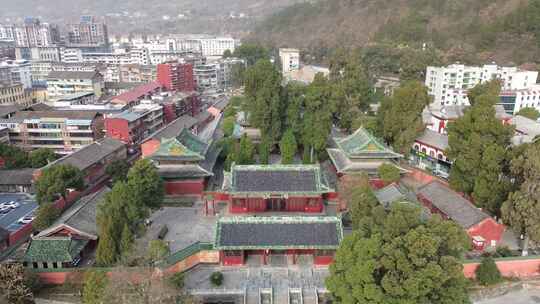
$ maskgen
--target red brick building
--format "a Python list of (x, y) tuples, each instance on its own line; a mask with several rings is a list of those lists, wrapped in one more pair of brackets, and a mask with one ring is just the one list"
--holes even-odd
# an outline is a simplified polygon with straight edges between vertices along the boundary
[(224, 192), (229, 196), (229, 213), (245, 213), (270, 211), (281, 212), (297, 212), (320, 213), (324, 210), (323, 200), (326, 195), (333, 192), (329, 187), (322, 174), (319, 165), (232, 165), (230, 173), (225, 173)]
[(105, 119), (105, 128), (107, 137), (117, 139), (130, 146), (139, 144), (142, 140), (162, 127), (164, 123), (163, 106), (156, 104), (142, 104), (134, 107), (132, 110), (128, 110), (121, 113), (109, 115)]
[(419, 188), (417, 192), (417, 197), (419, 201), (433, 213), (441, 215), (445, 219), (452, 220), (464, 229), (471, 238), (475, 250), (483, 250), (488, 246), (493, 247), (497, 246), (501, 239), (505, 229), (504, 225), (497, 223), (494, 219), (457, 193), (438, 181), (433, 181)]
[(332, 263), (335, 253), (343, 237), (341, 221), (338, 217), (328, 216), (315, 217), (311, 216), (276, 216), (266, 217), (241, 216), (237, 217), (222, 217), (217, 221), (214, 248), (220, 251), (220, 259), (222, 264), (228, 266), (243, 265), (249, 257), (258, 256), (263, 265), (272, 263), (274, 259), (280, 260), (285, 256), (288, 264), (296, 264), (299, 256), (306, 255), (313, 257), (313, 265), (328, 265)]
[(196, 87), (193, 72), (193, 65), (188, 63), (182, 63), (171, 61), (173, 62), (167, 62), (162, 64), (158, 64), (157, 69), (157, 81), (167, 89), (167, 90), (174, 91), (190, 92), (196, 90)]

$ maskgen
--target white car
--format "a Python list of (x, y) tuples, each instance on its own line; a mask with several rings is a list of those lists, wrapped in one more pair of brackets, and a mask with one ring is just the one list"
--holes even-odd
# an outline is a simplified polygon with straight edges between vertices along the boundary
[(34, 217), (32, 216), (26, 216), (24, 217), (19, 219), (18, 222), (18, 223), (23, 224), (27, 224), (33, 221)]
[(14, 209), (19, 207), (20, 205), (20, 203), (14, 201), (10, 201), (12, 202), (4, 203), (4, 206)]
[(4, 214), (8, 213), (13, 209), (9, 207), (8, 206), (0, 205), (0, 214)]

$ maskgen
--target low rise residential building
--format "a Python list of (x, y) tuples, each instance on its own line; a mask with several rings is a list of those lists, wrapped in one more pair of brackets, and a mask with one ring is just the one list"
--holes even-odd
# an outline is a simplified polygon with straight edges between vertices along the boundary
[(0, 72), (0, 82), (21, 83), (26, 90), (32, 88), (32, 74), (31, 63), (27, 60), (7, 60), (0, 63), (0, 70), (4, 70)]
[(110, 138), (114, 138), (119, 140), (130, 146), (137, 145), (141, 143), (143, 139), (154, 133), (163, 127), (164, 123), (163, 116), (163, 108), (161, 105), (149, 102), (145, 103), (143, 103), (121, 113), (108, 115), (105, 119), (105, 124), (106, 136)]
[(119, 74), (120, 82), (151, 82), (156, 81), (157, 77), (157, 69), (156, 65), (127, 64), (129, 65), (119, 65)]
[(58, 165), (71, 165), (77, 168), (83, 173), (85, 185), (89, 186), (101, 182), (105, 181), (107, 177), (105, 172), (108, 165), (117, 160), (127, 160), (127, 149), (125, 144), (118, 140), (110, 138), (105, 138), (85, 146), (70, 154), (58, 159), (44, 167), (35, 173), (35, 178), (39, 178), (41, 171), (47, 168)]
[(49, 73), (47, 81), (47, 93), (49, 98), (55, 100), (66, 95), (71, 95), (77, 93), (94, 93), (98, 98), (102, 95), (104, 84), (103, 76), (97, 72), (82, 72), (54, 71)]
[(73, 111), (23, 111), (15, 113), (11, 118), (4, 119), (0, 119), (0, 126), (8, 127), (10, 130), (10, 143), (20, 147), (26, 150), (30, 150), (40, 148), (49, 148), (59, 154), (69, 154), (86, 146), (91, 144), (102, 137), (103, 123), (103, 117), (97, 113), (89, 111), (85, 112)]
[(298, 49), (286, 48), (280, 48), (279, 50), (279, 54), (281, 65), (281, 69), (282, 73), (286, 76), (290, 74), (291, 72), (296, 71), (300, 69), (300, 52)]
[(157, 67), (157, 81), (169, 91), (175, 91), (188, 92), (195, 91), (196, 87), (195, 79), (194, 78), (193, 65), (191, 64), (176, 62), (166, 62), (168, 63), (159, 64)]
[(64, 95), (64, 96), (57, 99), (54, 104), (54, 107), (68, 107), (72, 105), (81, 105), (92, 104), (96, 101), (96, 97), (94, 93), (92, 92), (84, 92), (80, 93), (77, 93), (69, 95)]
[(132, 107), (138, 104), (145, 99), (151, 99), (152, 96), (161, 92), (163, 87), (159, 82), (155, 81), (156, 82), (147, 83), (143, 84), (121, 94), (111, 98), (111, 103), (116, 104), (126, 105)]
[(0, 128), (0, 144), (9, 144), (9, 128), (3, 126), (1, 127)]

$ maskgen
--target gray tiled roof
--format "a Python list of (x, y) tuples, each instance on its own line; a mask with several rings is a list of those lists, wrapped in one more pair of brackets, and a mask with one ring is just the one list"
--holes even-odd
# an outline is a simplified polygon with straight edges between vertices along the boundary
[(51, 111), (25, 111), (17, 112), (14, 116), (14, 118), (23, 119), (30, 119), (53, 118), (78, 119), (92, 120), (99, 114), (94, 111), (75, 111), (71, 110), (63, 111), (57, 111), (53, 110)]
[(182, 115), (172, 122), (163, 128), (157, 131), (153, 135), (149, 136), (153, 139), (161, 140), (163, 138), (169, 139), (174, 138), (180, 135), (181, 131), (185, 128), (189, 129), (194, 126), (197, 122), (197, 120), (191, 116), (187, 115)]
[(32, 185), (33, 174), (36, 169), (29, 168), (24, 169), (2, 170), (0, 170), (0, 185)]
[(78, 150), (71, 154), (65, 156), (47, 165), (47, 167), (55, 165), (64, 164), (68, 164), (72, 165), (76, 167), (82, 171), (88, 168), (120, 149), (125, 148), (125, 144), (118, 140), (110, 138), (105, 138), (98, 142), (93, 143)]
[(335, 217), (260, 217), (242, 216), (244, 217), (223, 218), (217, 223), (216, 240), (215, 244), (217, 249), (284, 249), (288, 248), (305, 249), (334, 249), (338, 247), (342, 237), (342, 230), (340, 220)]
[(322, 177), (320, 173), (320, 167), (315, 165), (248, 165), (246, 166), (233, 166), (231, 172), (232, 182), (231, 186), (232, 192), (243, 193), (304, 193), (308, 192), (312, 193), (327, 192), (328, 188), (323, 183)]
[(433, 206), (434, 206), (443, 213), (462, 227), (466, 229), (479, 223), (490, 217), (485, 213), (477, 208), (470, 202), (443, 184), (437, 181), (434, 181), (426, 185), (425, 185), (418, 189), (417, 195), (430, 201)]
[(21, 107), (17, 105), (0, 105), (0, 117), (4, 117), (14, 113), (20, 110)]
[(428, 145), (429, 145), (440, 150), (446, 150), (448, 147), (448, 135), (442, 134), (426, 128), (425, 130), (416, 140)]
[(104, 196), (112, 190), (108, 187), (104, 187), (96, 192), (88, 195), (82, 198), (65, 211), (60, 218), (55, 221), (51, 227), (41, 232), (38, 236), (41, 237), (48, 236), (62, 226), (65, 225), (80, 232), (85, 234), (93, 239), (97, 239), (98, 235), (98, 230), (96, 222), (96, 217), (98, 204), (106, 197)]
[(393, 183), (383, 188), (375, 191), (374, 190), (374, 194), (377, 199), (385, 208), (389, 208), (393, 203), (397, 202), (406, 201), (408, 200), (406, 196), (402, 191), (398, 185)]

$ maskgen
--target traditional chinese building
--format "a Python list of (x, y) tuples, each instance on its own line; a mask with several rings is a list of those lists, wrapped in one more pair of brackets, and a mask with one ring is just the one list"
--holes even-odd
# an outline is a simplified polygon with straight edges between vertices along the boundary
[(229, 212), (234, 213), (243, 213), (273, 211), (278, 212), (300, 212), (321, 213), (324, 208), (323, 200), (326, 195), (333, 192), (327, 184), (319, 165), (233, 165), (230, 172), (225, 174), (223, 191), (228, 194), (229, 202)]
[(37, 235), (32, 238), (26, 251), (23, 258), (23, 263), (30, 268), (59, 268), (74, 267), (78, 265), (86, 256), (90, 256), (91, 252), (96, 249), (99, 237), (96, 221), (96, 217), (98, 206), (110, 191), (109, 187), (104, 187), (98, 191), (82, 198), (66, 210), (49, 228), (42, 231)]
[(204, 132), (209, 136), (205, 139), (194, 134), (187, 128), (182, 128), (179, 134), (170, 136), (160, 136), (159, 140), (153, 139), (142, 144), (143, 157), (148, 158), (156, 164), (159, 174), (163, 178), (165, 185), (165, 191), (167, 195), (202, 195), (207, 181), (213, 174), (213, 168), (220, 151), (215, 139), (220, 136), (215, 130), (212, 132)]
[(236, 217), (222, 217), (217, 221), (214, 248), (220, 251), (220, 259), (223, 265), (242, 265), (250, 258), (259, 258), (262, 265), (275, 264), (274, 260), (282, 260), (285, 256), (288, 264), (296, 264), (299, 256), (306, 255), (313, 258), (313, 265), (328, 265), (333, 261), (334, 255), (343, 237), (343, 232), (340, 218), (330, 216), (319, 217), (315, 216), (292, 216), (286, 217), (272, 216), (268, 217), (262, 216), (238, 216)]
[(386, 163), (394, 164), (404, 156), (395, 152), (384, 144), (362, 127), (349, 136), (336, 136), (332, 138), (332, 143), (334, 147), (327, 149), (328, 154), (339, 176), (349, 174), (353, 174), (361, 172), (366, 172), (371, 175), (377, 175), (377, 170), (379, 166)]

